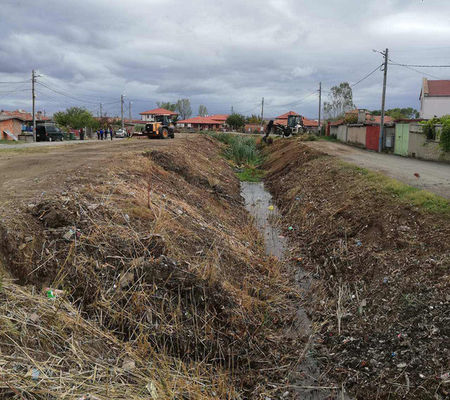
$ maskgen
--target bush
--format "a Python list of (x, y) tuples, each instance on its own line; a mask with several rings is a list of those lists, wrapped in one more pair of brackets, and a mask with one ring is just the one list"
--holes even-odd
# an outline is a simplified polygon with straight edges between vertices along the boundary
[(256, 166), (260, 164), (262, 160), (259, 151), (258, 152), (256, 141), (254, 137), (243, 136), (230, 133), (207, 132), (209, 133), (207, 134), (223, 143), (224, 143), (228, 146), (224, 152), (225, 157), (231, 160), (235, 163), (239, 165)]
[(450, 119), (447, 119), (447, 120), (443, 122), (442, 131), (441, 130), (440, 141), (440, 146), (444, 152), (450, 152)]

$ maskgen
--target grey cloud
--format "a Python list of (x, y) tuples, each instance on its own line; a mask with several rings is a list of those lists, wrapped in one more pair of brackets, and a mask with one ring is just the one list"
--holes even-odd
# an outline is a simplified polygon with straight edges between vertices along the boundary
[[(88, 108), (95, 108), (95, 101), (115, 101), (124, 92), (129, 100), (135, 99), (134, 114), (154, 106), (157, 100), (175, 100), (180, 97), (190, 97), (195, 111), (199, 103), (207, 105), (210, 112), (228, 112), (232, 104), (238, 110), (256, 112), (262, 95), (267, 101), (266, 115), (276, 115), (291, 108), (310, 117), (317, 117), (317, 96), (306, 97), (322, 80), (325, 93), (333, 85), (343, 81), (355, 82), (381, 63), (381, 56), (370, 50), (390, 47), (393, 60), (404, 62), (448, 63), (448, 40), (450, 33), (446, 19), (450, 12), (450, 3), (446, 1), (424, 1), (382, 0), (375, 2), (347, 0), (325, 0), (317, 2), (302, 0), (216, 0), (129, 0), (125, 2), (102, 0), (61, 1), (57, 0), (3, 0), (1, 6), (0, 81), (28, 79), (32, 68), (37, 69), (48, 85), (89, 101)], [(389, 71), (387, 107), (416, 106), (422, 76), (414, 71), (392, 66)], [(367, 108), (379, 108), (382, 76), (380, 71), (353, 89), (356, 105)], [(42, 87), (37, 104), (51, 112), (70, 105), (72, 101)], [(2, 95), (0, 86), (0, 108), (27, 107), (29, 93)], [(448, 70), (424, 70), (440, 77), (449, 78)], [(109, 106), (110, 113), (118, 113), (118, 105)]]

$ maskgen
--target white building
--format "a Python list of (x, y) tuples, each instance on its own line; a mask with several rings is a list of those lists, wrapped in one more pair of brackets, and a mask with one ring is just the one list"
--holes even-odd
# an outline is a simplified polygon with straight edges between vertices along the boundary
[(420, 117), (426, 119), (430, 119), (434, 117), (441, 117), (444, 115), (450, 115), (450, 80), (428, 80), (427, 78), (423, 78), (423, 82), (420, 97), (421, 104), (420, 113)]

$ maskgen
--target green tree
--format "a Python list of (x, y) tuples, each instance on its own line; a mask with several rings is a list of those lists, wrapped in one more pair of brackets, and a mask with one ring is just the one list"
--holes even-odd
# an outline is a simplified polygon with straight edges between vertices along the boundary
[(177, 111), (183, 120), (191, 117), (192, 113), (192, 111), (189, 99), (179, 99), (176, 104), (175, 111)]
[(198, 114), (199, 116), (204, 117), (208, 115), (208, 111), (206, 106), (202, 105), (199, 105)]
[[(385, 115), (387, 115), (395, 119), (410, 119), (419, 118), (419, 112), (415, 109), (411, 107), (407, 107), (409, 108), (395, 108), (387, 110), (386, 109)], [(377, 116), (381, 115), (381, 110), (375, 110), (370, 113), (373, 115), (377, 115)]]
[(176, 109), (177, 103), (165, 102), (158, 102), (156, 103), (158, 107), (163, 108), (170, 111), (175, 111)]
[(56, 123), (59, 125), (76, 129), (87, 127), (95, 127), (97, 124), (97, 122), (89, 111), (83, 108), (76, 107), (72, 107), (63, 111), (55, 113), (53, 117)]
[(226, 124), (230, 126), (233, 129), (238, 129), (244, 126), (245, 124), (245, 117), (242, 115), (236, 113), (232, 113), (234, 114), (229, 115), (226, 121)]
[(346, 111), (352, 110), (355, 106), (353, 100), (352, 90), (348, 82), (342, 82), (339, 86), (335, 86), (331, 88), (329, 96), (329, 101), (324, 103), (323, 109), (324, 113), (327, 118), (337, 118), (344, 115)]
[(261, 122), (261, 117), (254, 114), (253, 114), (249, 117), (247, 117), (247, 123), (256, 124), (262, 123)]

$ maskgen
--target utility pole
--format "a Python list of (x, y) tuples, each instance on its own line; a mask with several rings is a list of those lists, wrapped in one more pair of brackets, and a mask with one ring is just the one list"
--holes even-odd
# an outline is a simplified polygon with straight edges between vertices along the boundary
[(231, 114), (234, 114), (234, 109), (232, 105), (231, 108)]
[(36, 125), (35, 106), (35, 97), (36, 99), (35, 92), (35, 81), (36, 77), (35, 74), (35, 70), (32, 70), (32, 109), (33, 129), (33, 141), (36, 142)]
[(318, 133), (320, 136), (321, 132), (321, 91), (322, 93), (321, 85), (321, 81), (319, 84), (319, 104), (318, 121)]
[(131, 105), (131, 101), (129, 101), (129, 116), (130, 124), (132, 119)]
[(121, 95), (121, 126), (123, 130), (124, 128), (124, 97), (125, 96)]
[(385, 52), (380, 54), (384, 55), (385, 60), (384, 61), (384, 69), (383, 88), (382, 97), (381, 116), (380, 125), (379, 146), (379, 152), (381, 152), (383, 148), (384, 131), (384, 127), (385, 105), (386, 85), (387, 79), (388, 57), (388, 48), (386, 48)]
[(103, 115), (102, 110), (102, 103), (100, 103), (100, 117), (101, 119)]
[(264, 111), (264, 97), (262, 97), (261, 114), (261, 132), (263, 131)]

